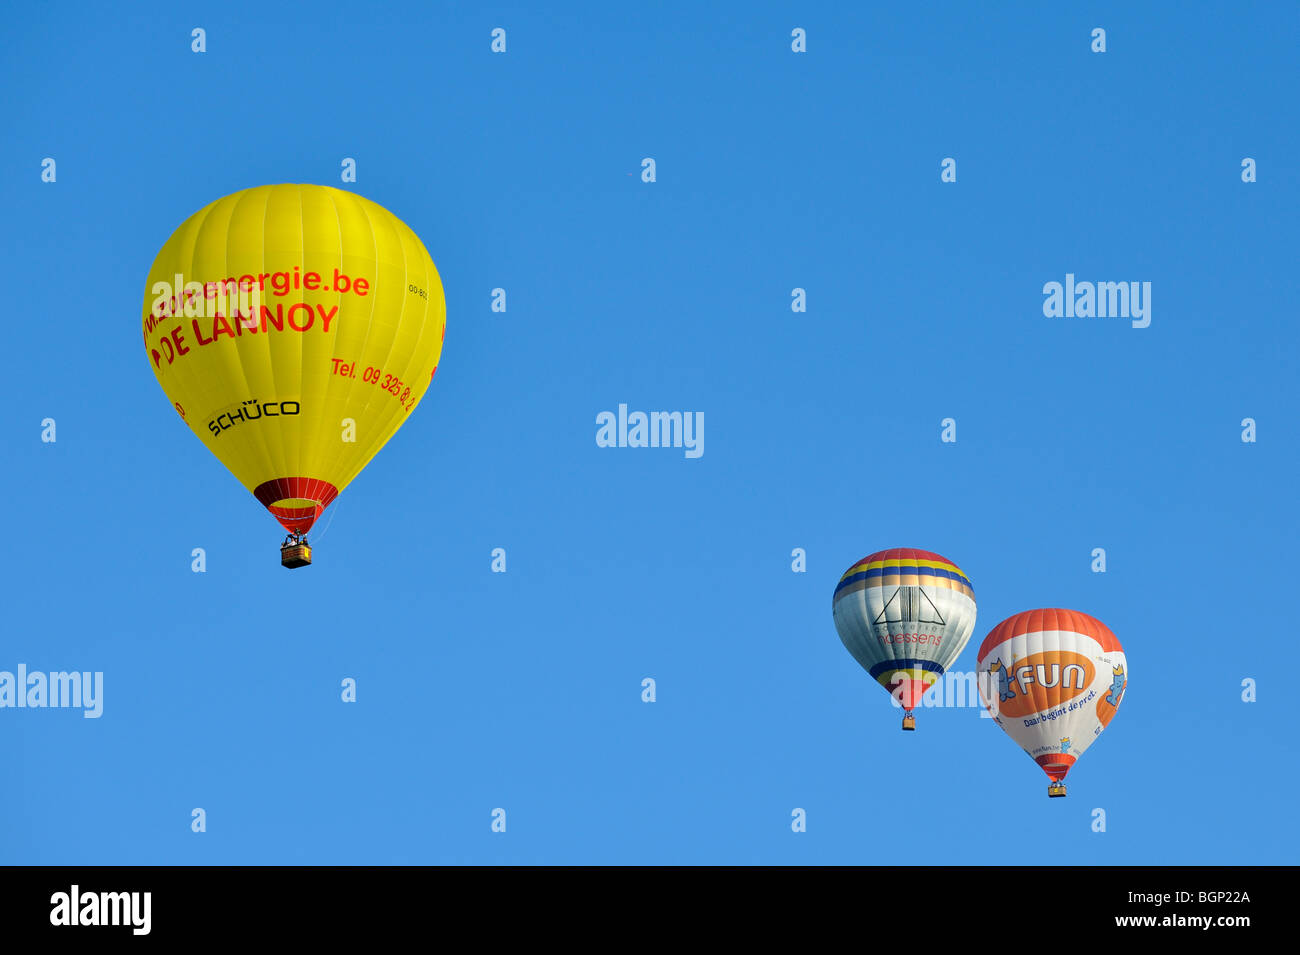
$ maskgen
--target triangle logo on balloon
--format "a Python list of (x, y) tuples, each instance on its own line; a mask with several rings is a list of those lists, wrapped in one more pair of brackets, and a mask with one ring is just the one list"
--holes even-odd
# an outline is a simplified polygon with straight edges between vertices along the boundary
[(875, 624), (914, 622), (946, 625), (944, 618), (935, 605), (920, 586), (900, 586), (889, 599), (875, 620)]

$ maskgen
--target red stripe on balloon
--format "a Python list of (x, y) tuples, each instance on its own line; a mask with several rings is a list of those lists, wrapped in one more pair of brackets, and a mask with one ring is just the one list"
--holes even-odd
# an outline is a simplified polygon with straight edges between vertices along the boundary
[(1104, 651), (1123, 651), (1122, 645), (1114, 634), (1105, 624), (1085, 613), (1059, 608), (1047, 608), (1023, 612), (1006, 619), (995, 627), (982, 642), (976, 658), (983, 661), (990, 650), (1009, 639), (1025, 634), (1046, 631), (1062, 631), (1082, 634), (1096, 641)]
[[(301, 534), (306, 533), (339, 493), (338, 489), (329, 482), (317, 478), (295, 477), (280, 477), (260, 484), (252, 493), (289, 532)], [(276, 502), (289, 499), (300, 499), (315, 502), (310, 506), (293, 507), (277, 505)]]
[(1073, 755), (1061, 753), (1049, 753), (1036, 757), (1035, 761), (1041, 766), (1046, 774), (1055, 782), (1060, 782), (1065, 778), (1076, 759)]

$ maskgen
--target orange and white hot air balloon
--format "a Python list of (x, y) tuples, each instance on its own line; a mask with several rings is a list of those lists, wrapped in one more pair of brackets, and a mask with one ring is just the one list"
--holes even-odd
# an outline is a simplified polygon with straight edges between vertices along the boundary
[(978, 684), (986, 706), (999, 726), (1049, 775), (1049, 796), (1066, 796), (1064, 778), (1082, 754), (1109, 724), (1125, 694), (1128, 678), (1128, 664), (1121, 643), (1106, 625), (1085, 613), (1063, 609), (1039, 609), (1016, 614), (996, 626), (980, 645), (977, 658)]

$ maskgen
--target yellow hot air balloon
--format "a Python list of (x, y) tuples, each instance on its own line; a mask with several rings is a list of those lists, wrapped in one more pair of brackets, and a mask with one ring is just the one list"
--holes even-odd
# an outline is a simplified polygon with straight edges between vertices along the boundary
[(319, 516), (401, 426), (421, 400), (437, 368), (445, 332), (445, 303), (440, 277), (424, 245), (407, 225), (376, 203), (349, 192), (325, 186), (286, 184), (249, 188), (213, 202), (188, 218), (161, 248), (148, 274), (143, 309), (143, 336), (148, 360), (169, 401), (195, 434), (288, 531), (281, 562), (289, 568), (311, 563), (305, 535)]

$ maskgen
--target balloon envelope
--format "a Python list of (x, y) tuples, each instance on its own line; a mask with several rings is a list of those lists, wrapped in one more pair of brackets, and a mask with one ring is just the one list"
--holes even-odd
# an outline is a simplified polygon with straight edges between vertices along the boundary
[(862, 667), (909, 711), (919, 704), (922, 695), (960, 655), (973, 630), (977, 611), (971, 583), (956, 565), (936, 553), (900, 547), (871, 554), (851, 566), (841, 578), (833, 596), (833, 617), (841, 641)]
[(1121, 644), (1105, 624), (1086, 614), (1060, 608), (1031, 610), (1012, 616), (995, 627), (981, 644), (977, 658), (978, 683), (987, 707), (1000, 727), (1056, 782), (1061, 782), (1079, 757), (1105, 729), (1123, 699), (1128, 677), (1127, 661)]
[(148, 276), (143, 311), (144, 345), (151, 367), (173, 407), (205, 445), (289, 531), (303, 534), (404, 422), (426, 392), (439, 359), (445, 330), (445, 303), (439, 275), (426, 249), (411, 229), (384, 208), (353, 193), (325, 186), (285, 184), (249, 188), (215, 201), (186, 219), (159, 251)]

